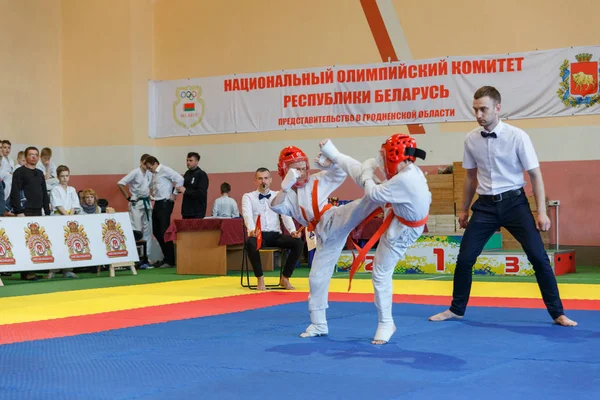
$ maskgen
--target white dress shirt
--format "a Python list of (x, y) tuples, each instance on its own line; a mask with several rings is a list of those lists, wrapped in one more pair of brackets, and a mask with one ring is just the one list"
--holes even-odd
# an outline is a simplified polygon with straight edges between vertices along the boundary
[(77, 193), (74, 187), (68, 186), (66, 190), (60, 185), (56, 185), (51, 191), (50, 194), (50, 198), (51, 208), (53, 209), (55, 214), (60, 214), (57, 209), (57, 207), (61, 206), (67, 211), (74, 209), (76, 214), (81, 211), (81, 207)]
[(228, 196), (221, 196), (214, 201), (212, 211), (212, 216), (220, 218), (234, 218), (239, 217), (239, 212), (237, 204), (235, 200)]
[(171, 194), (178, 194), (174, 187), (183, 186), (184, 180), (183, 176), (167, 166), (160, 164), (157, 168), (155, 173), (152, 174), (151, 185), (151, 197), (156, 201), (169, 199)]
[(464, 146), (463, 168), (468, 169), (477, 168), (477, 176), (478, 182), (477, 193), (481, 195), (493, 195), (521, 188), (525, 186), (524, 172), (539, 167), (539, 162), (532, 143), (528, 135), (522, 130), (500, 121), (493, 131), (498, 138), (489, 137), (485, 138), (480, 133), (485, 130), (481, 127), (476, 128), (466, 135)]
[(117, 183), (120, 185), (129, 186), (129, 191), (132, 199), (136, 200), (145, 197), (149, 197), (150, 193), (150, 186), (152, 179), (152, 173), (148, 171), (142, 171), (142, 169), (138, 167), (133, 170), (124, 177)]
[(8, 199), (10, 195), (12, 183), (12, 176), (15, 169), (15, 162), (10, 158), (2, 156), (1, 160), (0, 171), (0, 179), (5, 182), (5, 199)]
[[(277, 232), (281, 233), (279, 214), (272, 210), (270, 205), (278, 192), (270, 190), (267, 194), (271, 194), (269, 198), (263, 198), (259, 200), (259, 196), (260, 192), (255, 191), (244, 194), (242, 198), (242, 214), (247, 231), (253, 231), (256, 227), (256, 222), (258, 215), (261, 215), (261, 227), (263, 232)], [(291, 217), (282, 215), (282, 219), (285, 227), (290, 234), (296, 231), (295, 225)]]

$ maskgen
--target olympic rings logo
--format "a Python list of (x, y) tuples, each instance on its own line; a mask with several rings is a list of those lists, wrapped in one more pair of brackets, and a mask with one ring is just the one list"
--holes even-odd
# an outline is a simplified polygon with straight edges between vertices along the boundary
[(189, 91), (183, 91), (179, 94), (182, 99), (187, 98), (188, 100), (192, 100), (196, 98), (197, 96), (197, 92), (188, 90)]

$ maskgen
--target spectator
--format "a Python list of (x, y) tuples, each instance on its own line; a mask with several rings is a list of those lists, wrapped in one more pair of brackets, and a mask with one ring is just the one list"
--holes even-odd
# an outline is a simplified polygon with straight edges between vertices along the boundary
[[(0, 141), (1, 147), (1, 153), (0, 178), (4, 184), (4, 198), (7, 202), (9, 200), (12, 183), (12, 178), (15, 168), (15, 164), (14, 160), (9, 157), (11, 150), (11, 142), (7, 140)], [(5, 208), (0, 208), (3, 214)]]
[(39, 161), (36, 166), (38, 169), (44, 173), (44, 178), (46, 181), (46, 185), (49, 191), (58, 184), (57, 174), (57, 170), (56, 166), (52, 160), (52, 150), (49, 148), (43, 148), (40, 155)]
[(15, 169), (19, 168), (20, 166), (24, 166), (26, 163), (25, 155), (24, 151), (19, 151), (17, 157), (17, 164), (15, 167)]
[[(42, 211), (46, 215), (50, 215), (49, 199), (46, 184), (43, 173), (36, 168), (39, 158), (38, 148), (32, 147), (25, 148), (26, 165), (14, 171), (11, 192), (11, 205), (18, 217), (29, 216), (42, 216)], [(35, 274), (23, 272), (21, 278), (27, 280), (37, 280)], [(22, 203), (22, 196), (27, 200)]]
[(226, 182), (222, 183), (220, 188), (221, 192), (221, 197), (215, 200), (213, 205), (212, 212), (212, 216), (220, 218), (235, 218), (239, 217), (239, 212), (238, 207), (236, 201), (229, 196), (231, 190), (231, 186)]
[[(98, 214), (102, 213), (102, 209), (98, 204), (98, 196), (94, 189), (89, 188), (83, 190), (81, 194), (83, 201), (81, 204), (82, 214)], [(116, 211), (111, 207), (106, 207), (106, 213), (113, 213)]]
[(61, 165), (57, 169), (59, 184), (52, 189), (50, 195), (50, 200), (55, 215), (73, 215), (81, 212), (81, 205), (75, 189), (74, 187), (68, 185), (70, 175), (70, 171), (67, 166)]
[[(57, 173), (59, 184), (52, 189), (50, 195), (50, 199), (55, 215), (73, 215), (80, 212), (81, 208), (75, 189), (68, 185), (70, 174), (69, 168), (61, 164), (57, 169)], [(74, 273), (72, 268), (68, 269), (63, 269), (62, 271), (65, 278), (78, 278), (78, 276)], [(55, 269), (48, 272), (47, 279), (52, 279), (59, 269)]]

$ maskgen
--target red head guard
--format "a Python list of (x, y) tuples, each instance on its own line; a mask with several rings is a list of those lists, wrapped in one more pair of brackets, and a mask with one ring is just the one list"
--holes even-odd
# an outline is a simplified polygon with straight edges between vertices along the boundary
[(418, 149), (415, 139), (405, 134), (396, 134), (389, 137), (381, 147), (381, 152), (384, 170), (387, 179), (391, 179), (397, 172), (397, 168), (400, 163), (406, 160), (413, 162), (418, 158), (425, 159), (426, 153), (422, 150)]
[(278, 173), (282, 179), (286, 176), (290, 165), (301, 162), (304, 162), (306, 166), (306, 170), (304, 178), (299, 178), (294, 186), (295, 187), (301, 187), (305, 185), (308, 180), (309, 161), (307, 156), (302, 150), (297, 147), (293, 146), (288, 146), (283, 149), (280, 153), (278, 164)]

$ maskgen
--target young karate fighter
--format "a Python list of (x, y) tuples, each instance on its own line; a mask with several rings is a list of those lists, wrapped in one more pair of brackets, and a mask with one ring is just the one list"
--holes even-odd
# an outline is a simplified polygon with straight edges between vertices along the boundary
[[(362, 167), (360, 186), (364, 187), (366, 197), (384, 207), (385, 217), (382, 226), (361, 251), (353, 264), (354, 269), (359, 266), (369, 249), (379, 240), (379, 244), (375, 253), (372, 279), (375, 295), (375, 302), (378, 312), (378, 325), (372, 344), (382, 345), (388, 342), (396, 329), (392, 315), (393, 275), (394, 269), (399, 260), (403, 258), (409, 246), (415, 243), (423, 231), (428, 215), (431, 202), (431, 196), (426, 179), (420, 169), (413, 164), (417, 157), (424, 159), (426, 153), (418, 148), (415, 139), (403, 134), (394, 134), (382, 144), (378, 158), (366, 160)], [(330, 140), (321, 147), (323, 155), (353, 175), (361, 166), (359, 162), (339, 152)], [(388, 180), (376, 185), (374, 172), (376, 168), (381, 168)]]
[[(279, 174), (283, 179), (281, 189), (271, 204), (271, 208), (277, 213), (290, 216), (316, 234), (317, 245), (309, 277), (310, 292), (308, 301), (311, 323), (300, 337), (308, 337), (328, 335), (327, 313), (329, 284), (336, 264), (350, 232), (371, 213), (380, 206), (376, 203), (365, 198), (359, 199), (338, 208), (328, 203), (328, 198), (345, 180), (346, 174), (340, 167), (323, 157), (318, 158), (315, 162), (323, 170), (315, 174), (309, 175), (309, 163), (306, 154), (297, 147), (289, 146), (281, 151), (278, 164)], [(353, 170), (359, 174), (352, 177), (360, 179), (361, 168)]]

